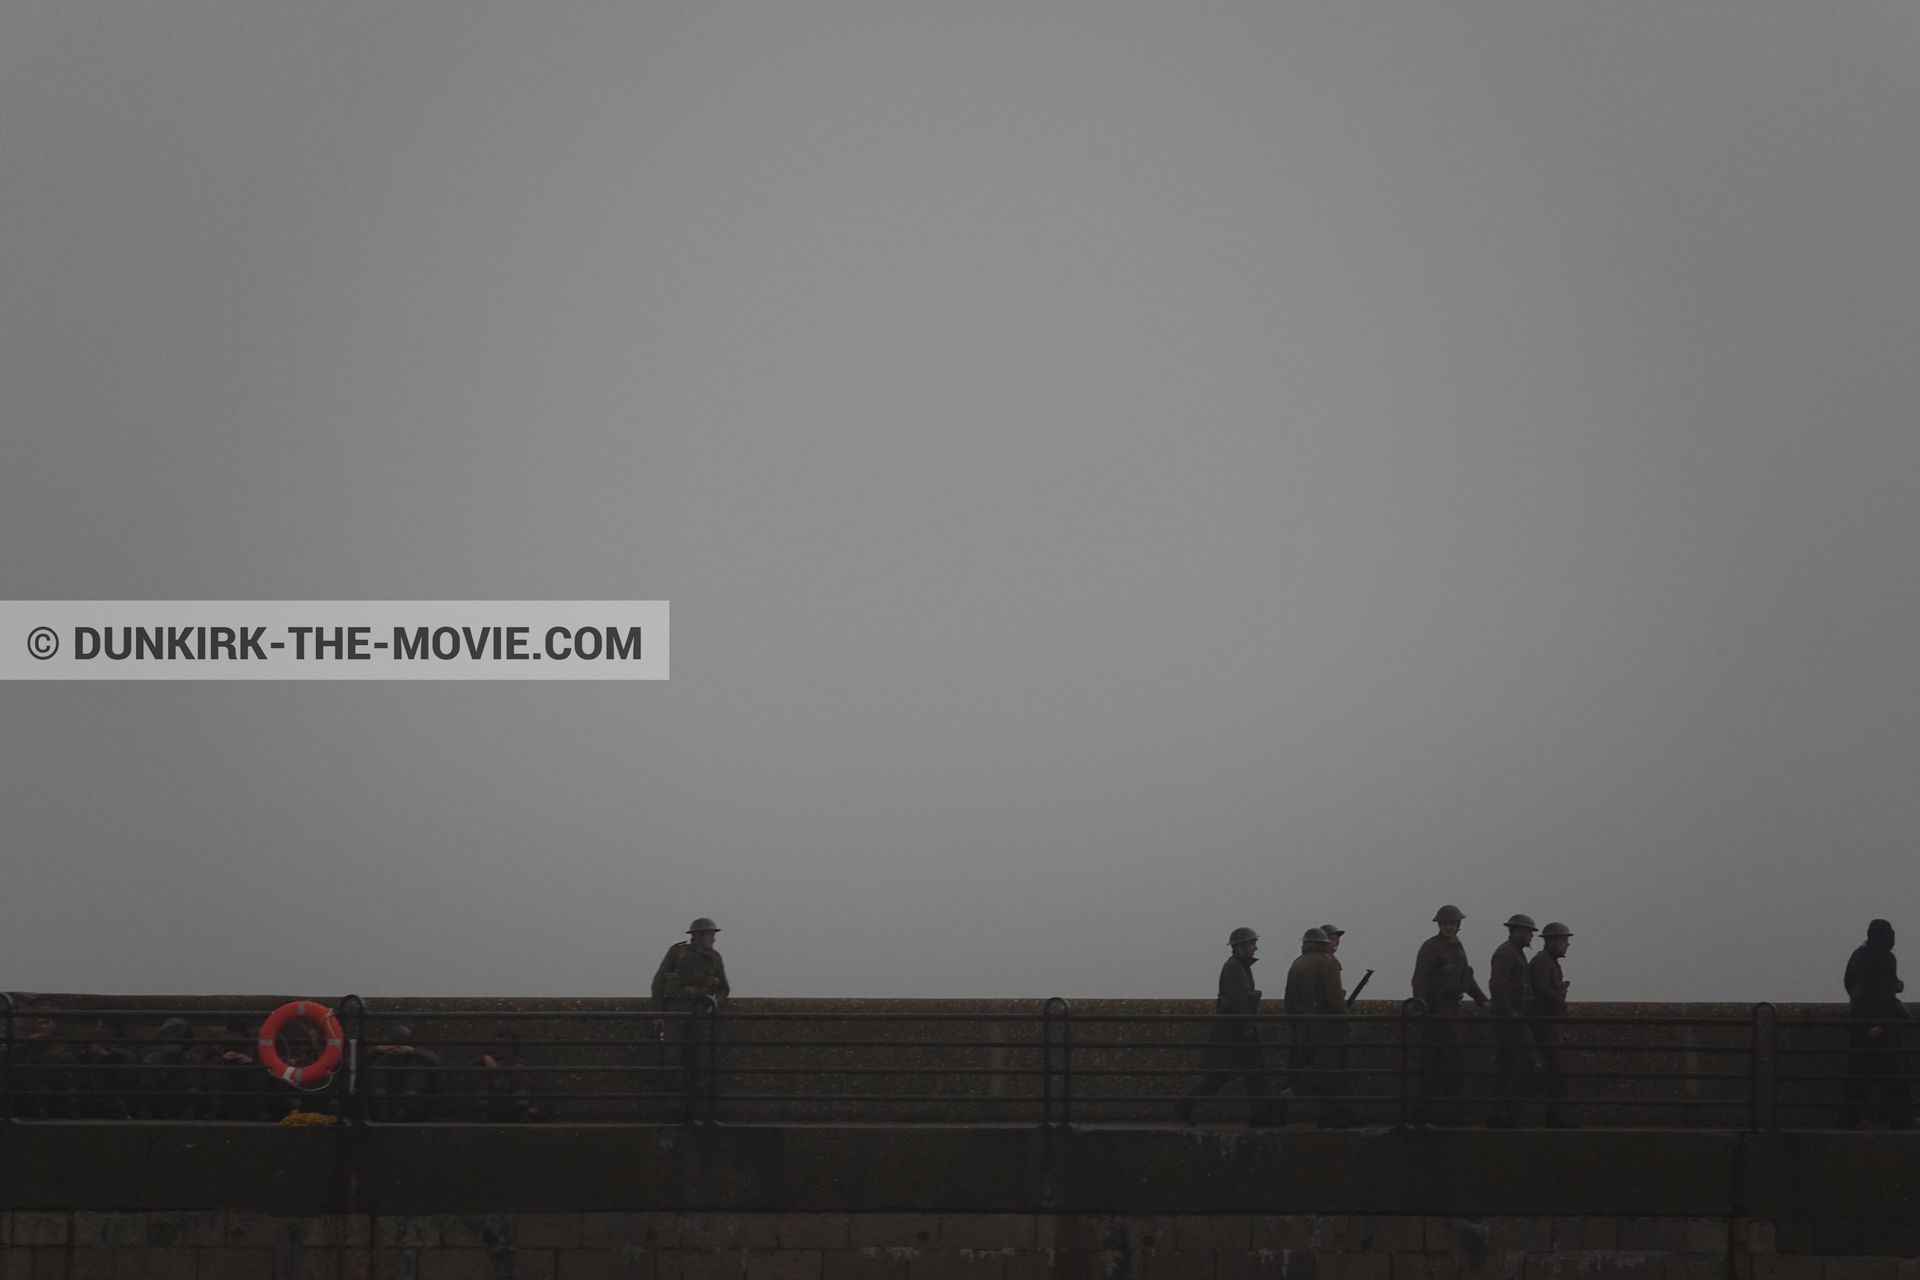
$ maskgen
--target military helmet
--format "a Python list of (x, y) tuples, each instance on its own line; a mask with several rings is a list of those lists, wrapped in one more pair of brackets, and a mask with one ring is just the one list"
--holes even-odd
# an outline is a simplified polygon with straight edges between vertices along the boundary
[(1556, 921), (1547, 923), (1541, 931), (1543, 937), (1572, 937), (1572, 932), (1566, 924)]
[(1316, 927), (1307, 929), (1301, 939), (1303, 945), (1319, 945), (1324, 946), (1329, 940), (1327, 933), (1321, 928)]
[(1229, 946), (1235, 946), (1248, 942), (1259, 941), (1259, 936), (1253, 929), (1246, 927), (1239, 927), (1232, 930), (1229, 937)]
[(1433, 918), (1435, 923), (1445, 924), (1461, 922), (1464, 918), (1464, 914), (1458, 907), (1451, 904), (1441, 906)]
[(1322, 933), (1330, 940), (1343, 935), (1345, 931), (1331, 924), (1324, 924), (1318, 927)]
[(713, 919), (706, 917), (698, 917), (690, 924), (687, 931), (690, 935), (705, 932), (719, 932), (719, 927)]
[(1505, 923), (1505, 927), (1512, 929), (1523, 929), (1537, 931), (1538, 927), (1532, 917), (1522, 913), (1515, 913)]

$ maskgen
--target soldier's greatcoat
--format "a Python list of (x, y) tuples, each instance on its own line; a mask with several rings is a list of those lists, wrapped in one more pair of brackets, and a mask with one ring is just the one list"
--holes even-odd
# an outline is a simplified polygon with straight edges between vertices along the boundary
[(669, 1002), (707, 996), (722, 1002), (730, 993), (724, 962), (718, 950), (703, 950), (690, 941), (681, 941), (669, 948), (652, 981), (651, 995), (660, 1009), (672, 1008)]
[(1511, 940), (1498, 947), (1492, 957), (1490, 968), (1491, 1004), (1493, 1015), (1501, 1017), (1519, 1017), (1528, 1013), (1531, 999), (1528, 952)]
[(1886, 920), (1875, 920), (1869, 925), (1867, 941), (1851, 955), (1843, 978), (1850, 1009), (1848, 1072), (1840, 1118), (1842, 1127), (1853, 1127), (1862, 1121), (1870, 1093), (1878, 1093), (1880, 1117), (1892, 1127), (1912, 1127), (1911, 1069), (1904, 1041), (1909, 1014), (1901, 998), (1892, 926)]
[(1559, 1057), (1560, 1031), (1555, 1022), (1542, 1020), (1565, 1017), (1567, 987), (1558, 958), (1544, 948), (1528, 962), (1527, 970), (1530, 992), (1529, 1016), (1535, 1020), (1530, 1028), (1539, 1062), (1539, 1092), (1552, 1101), (1566, 1098), (1567, 1091), (1562, 1062)]
[(1561, 1017), (1565, 1015), (1567, 985), (1558, 959), (1544, 949), (1529, 961), (1527, 966), (1530, 991), (1529, 1014), (1534, 1017)]
[[(1339, 1073), (1347, 1067), (1346, 1021), (1319, 1018), (1291, 1025), (1289, 1061), (1296, 1094), (1335, 1099), (1349, 1092), (1347, 1078)], [(1289, 969), (1285, 1000), (1287, 1013), (1299, 1015), (1334, 1015), (1346, 1012), (1346, 998), (1341, 982), (1341, 965), (1335, 956), (1317, 947), (1302, 952)]]
[(1226, 960), (1220, 973), (1215, 1010), (1217, 1016), (1202, 1058), (1203, 1070), (1263, 1070), (1264, 1059), (1256, 1024), (1248, 1019), (1259, 1011), (1262, 992), (1254, 987), (1250, 970), (1255, 958), (1235, 955)]
[[(1304, 951), (1289, 968), (1285, 997), (1286, 1013), (1300, 1015), (1332, 1015), (1346, 1012), (1345, 993), (1340, 981), (1342, 970), (1337, 957), (1322, 950)], [(1315, 1022), (1294, 1024), (1293, 1040), (1324, 1043), (1345, 1039), (1345, 1022)]]
[(1490, 964), (1491, 1007), (1495, 1017), (1496, 1071), (1492, 1094), (1498, 1099), (1511, 1099), (1524, 1095), (1532, 1085), (1528, 1078), (1535, 1066), (1531, 1036), (1522, 1020), (1527, 1014), (1531, 996), (1527, 950), (1511, 940), (1497, 947)]
[(1427, 1003), (1429, 1013), (1448, 1014), (1456, 1012), (1459, 999), (1469, 995), (1478, 1002), (1487, 999), (1477, 982), (1463, 946), (1458, 939), (1437, 935), (1423, 943), (1417, 955), (1413, 981), (1413, 994)]

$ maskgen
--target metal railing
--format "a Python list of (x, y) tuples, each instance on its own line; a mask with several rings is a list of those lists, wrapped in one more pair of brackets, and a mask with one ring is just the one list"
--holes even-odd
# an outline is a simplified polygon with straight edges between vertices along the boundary
[[(298, 1109), (356, 1124), (474, 1121), (1029, 1124), (1170, 1123), (1188, 1106), (1202, 1119), (1376, 1124), (1480, 1124), (1489, 1110), (1538, 1120), (1547, 1106), (1584, 1124), (1763, 1129), (1834, 1122), (1850, 1104), (1897, 1112), (1906, 1072), (1905, 1045), (1864, 1041), (1861, 1023), (1841, 1018), (1782, 1018), (1772, 1004), (1753, 1005), (1746, 1017), (1603, 1016), (1521, 1019), (1434, 1013), (1414, 999), (1394, 1010), (1329, 1016), (1087, 1011), (1056, 996), (1026, 1010), (924, 1011), (725, 1009), (704, 998), (676, 1011), (387, 1007), (351, 994), (333, 1005), (347, 1038), (338, 1066), (323, 1083), (300, 1089), (259, 1069), (253, 1036), (268, 1009), (53, 1008), (0, 992), (0, 1113), (17, 1120), (273, 1120)], [(315, 1061), (321, 1048), (306, 1023), (282, 1031), (276, 1049), (290, 1065)], [(165, 1018), (185, 1019), (188, 1038), (157, 1033)]]

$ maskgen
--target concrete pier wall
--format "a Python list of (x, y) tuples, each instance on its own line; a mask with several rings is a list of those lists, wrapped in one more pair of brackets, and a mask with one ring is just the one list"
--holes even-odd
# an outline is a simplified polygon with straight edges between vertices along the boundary
[(1674, 1280), (1917, 1280), (1920, 1256), (1920, 1140), (1906, 1133), (1718, 1134), (1691, 1132), (1257, 1132), (1107, 1129), (815, 1127), (687, 1129), (429, 1125), (368, 1129), (78, 1122), (0, 1125), (0, 1275), (9, 1280), (956, 1280), (1243, 1280), (1587, 1280), (1619, 1274)]

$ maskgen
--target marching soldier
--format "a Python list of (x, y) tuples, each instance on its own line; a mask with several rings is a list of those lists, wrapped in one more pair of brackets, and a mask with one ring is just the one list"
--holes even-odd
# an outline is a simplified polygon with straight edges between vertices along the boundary
[(1532, 917), (1517, 912), (1506, 922), (1509, 938), (1495, 950), (1490, 965), (1496, 1058), (1495, 1099), (1486, 1121), (1489, 1128), (1521, 1128), (1528, 1124), (1519, 1111), (1519, 1100), (1527, 1095), (1531, 1086), (1532, 1042), (1526, 1022), (1531, 1000), (1531, 984), (1527, 952), (1538, 929)]
[(1843, 1105), (1838, 1126), (1851, 1129), (1861, 1124), (1870, 1092), (1877, 1086), (1879, 1112), (1889, 1128), (1901, 1129), (1913, 1126), (1909, 1071), (1902, 1040), (1909, 1014), (1901, 998), (1905, 984), (1898, 978), (1893, 925), (1881, 918), (1869, 922), (1866, 942), (1854, 951), (1845, 970), (1844, 982), (1849, 998), (1849, 1052)]
[(1463, 1070), (1454, 1023), (1461, 998), (1471, 997), (1484, 1012), (1488, 1000), (1478, 985), (1458, 935), (1464, 916), (1457, 906), (1447, 904), (1436, 913), (1437, 935), (1423, 943), (1418, 953), (1413, 978), (1413, 994), (1425, 1003), (1426, 1068), (1422, 1097), (1414, 1115), (1415, 1123), (1434, 1123), (1439, 1117), (1433, 1099), (1460, 1095), (1463, 1083)]
[(1558, 1021), (1566, 1016), (1566, 995), (1569, 985), (1563, 976), (1559, 961), (1568, 951), (1572, 934), (1567, 925), (1556, 921), (1547, 924), (1541, 932), (1543, 950), (1527, 964), (1532, 999), (1529, 1010), (1532, 1021), (1530, 1027), (1538, 1060), (1538, 1090), (1546, 1099), (1545, 1122), (1550, 1128), (1578, 1128), (1560, 1109), (1567, 1098), (1567, 1086), (1560, 1054), (1561, 1039)]
[(699, 917), (688, 926), (688, 940), (670, 946), (654, 976), (650, 991), (658, 1012), (687, 1015), (675, 1018), (656, 1017), (652, 1023), (656, 1033), (664, 1034), (678, 1044), (678, 1069), (665, 1074), (667, 1090), (682, 1095), (690, 1102), (705, 1078), (694, 1033), (694, 1015), (700, 998), (710, 999), (716, 1008), (729, 996), (730, 990), (723, 959), (714, 946), (720, 928), (711, 918)]
[[(1359, 1123), (1344, 1100), (1351, 1091), (1344, 1071), (1347, 1065), (1347, 1023), (1332, 1016), (1346, 1012), (1346, 997), (1340, 981), (1341, 965), (1332, 953), (1334, 945), (1325, 926), (1307, 930), (1302, 939), (1302, 953), (1289, 968), (1285, 998), (1288, 1015), (1311, 1015), (1311, 1020), (1293, 1024), (1289, 1056), (1296, 1093), (1320, 1098), (1318, 1122), (1320, 1128), (1351, 1128)], [(1341, 931), (1333, 930), (1335, 939)]]
[(1217, 1095), (1233, 1076), (1239, 1075), (1249, 1102), (1251, 1126), (1285, 1123), (1284, 1103), (1273, 1100), (1268, 1094), (1263, 1047), (1257, 1024), (1250, 1019), (1258, 1012), (1262, 993), (1253, 986), (1251, 971), (1260, 938), (1254, 930), (1243, 927), (1234, 929), (1229, 936), (1230, 955), (1220, 973), (1212, 1033), (1202, 1055), (1203, 1077), (1186, 1096), (1175, 1104), (1176, 1117), (1186, 1126), (1194, 1123), (1194, 1099)]

